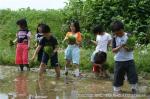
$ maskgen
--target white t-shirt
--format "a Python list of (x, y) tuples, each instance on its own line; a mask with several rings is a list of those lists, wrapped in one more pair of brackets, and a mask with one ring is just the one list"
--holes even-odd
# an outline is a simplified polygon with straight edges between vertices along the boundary
[(110, 34), (109, 34), (105, 32), (103, 35), (97, 35), (96, 40), (97, 44), (96, 49), (96, 51), (100, 51), (107, 52), (108, 42), (112, 39)]
[[(126, 61), (133, 60), (134, 56), (133, 58), (133, 51), (128, 51), (130, 52), (127, 51), (123, 48), (121, 48), (115, 55), (114, 59), (116, 60), (114, 61)], [(127, 33), (126, 33), (121, 37), (116, 37), (115, 41), (116, 43), (116, 47), (121, 46), (121, 45), (126, 43), (128, 38)]]

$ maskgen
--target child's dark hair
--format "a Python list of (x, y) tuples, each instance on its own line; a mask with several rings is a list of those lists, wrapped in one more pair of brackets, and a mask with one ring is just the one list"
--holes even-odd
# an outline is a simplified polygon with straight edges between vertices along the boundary
[(28, 29), (27, 23), (26, 19), (21, 19), (17, 21), (16, 24), (18, 25), (23, 29)]
[[(73, 23), (75, 27), (75, 33), (80, 32), (80, 25), (78, 21), (76, 20), (72, 20), (69, 24), (69, 26), (72, 24)], [(69, 31), (71, 31), (70, 28), (71, 27), (69, 27)]]
[(102, 64), (105, 63), (107, 58), (107, 54), (104, 52), (100, 51), (96, 53), (94, 57), (94, 63), (98, 64)]
[(120, 31), (120, 30), (124, 29), (124, 24), (120, 21), (116, 21), (111, 24), (111, 28), (112, 32)]
[(51, 31), (50, 27), (46, 24), (42, 24), (41, 26), (42, 30), (42, 33), (50, 33)]
[(97, 24), (93, 26), (92, 32), (95, 34), (101, 33), (104, 32), (104, 29), (102, 25), (98, 24)]
[(40, 27), (45, 24), (41, 23), (39, 23), (37, 27), (37, 32), (35, 33), (39, 33), (38, 27)]

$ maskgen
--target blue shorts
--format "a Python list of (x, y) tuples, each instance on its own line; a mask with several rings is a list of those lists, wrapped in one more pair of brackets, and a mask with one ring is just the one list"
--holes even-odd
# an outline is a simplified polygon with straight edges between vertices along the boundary
[(47, 65), (48, 63), (49, 58), (50, 59), (51, 65), (52, 67), (56, 67), (59, 66), (58, 59), (58, 54), (56, 52), (53, 56), (49, 57), (49, 55), (43, 52), (42, 60), (42, 64), (43, 63)]
[(67, 49), (65, 51), (65, 59), (67, 60), (71, 60), (73, 64), (79, 64), (80, 56), (80, 50), (79, 46), (75, 45), (68, 45)]

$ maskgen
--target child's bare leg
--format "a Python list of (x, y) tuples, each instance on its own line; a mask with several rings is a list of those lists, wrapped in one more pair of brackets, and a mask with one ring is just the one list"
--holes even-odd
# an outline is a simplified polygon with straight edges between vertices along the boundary
[(103, 72), (101, 68), (100, 68), (99, 72), (100, 70), (99, 76), (102, 77), (103, 77)]
[(99, 64), (99, 76), (103, 76), (103, 73), (102, 66), (103, 65)]
[(60, 76), (60, 66), (56, 66), (58, 67), (55, 67), (56, 77), (59, 78)]
[(71, 65), (71, 61), (70, 60), (66, 60), (66, 68), (70, 68), (68, 67)]
[(103, 77), (109, 77), (109, 74), (107, 70), (103, 69), (102, 73), (103, 71)]
[(66, 60), (65, 73), (66, 77), (68, 74), (68, 69), (71, 64), (71, 61), (70, 60)]
[(104, 68), (100, 69), (102, 70), (102, 77), (106, 77), (106, 72)]
[(18, 65), (20, 66), (20, 70), (23, 71), (24, 65), (22, 64)]
[(44, 73), (46, 66), (46, 64), (42, 63), (41, 62), (40, 67), (39, 76), (42, 76), (43, 72)]
[(75, 76), (78, 77), (80, 76), (79, 67), (79, 65), (77, 64), (73, 64), (73, 67), (75, 67)]

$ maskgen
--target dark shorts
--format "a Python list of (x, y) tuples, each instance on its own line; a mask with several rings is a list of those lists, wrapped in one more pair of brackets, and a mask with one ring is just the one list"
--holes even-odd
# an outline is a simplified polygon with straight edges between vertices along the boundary
[(50, 59), (51, 65), (52, 67), (56, 67), (59, 66), (58, 61), (58, 54), (56, 53), (51, 57), (49, 57), (49, 55), (43, 52), (42, 61), (42, 63), (47, 64), (48, 64), (49, 59)]
[(38, 59), (37, 57), (38, 62), (41, 62), (42, 60), (43, 53), (43, 49), (41, 49), (38, 54)]
[(118, 61), (115, 62), (114, 77), (114, 86), (117, 87), (121, 87), (122, 86), (125, 79), (124, 76), (127, 75), (128, 80), (130, 84), (136, 84), (138, 81), (138, 79), (135, 66), (134, 60), (128, 60), (130, 61), (126, 61), (122, 62)]

